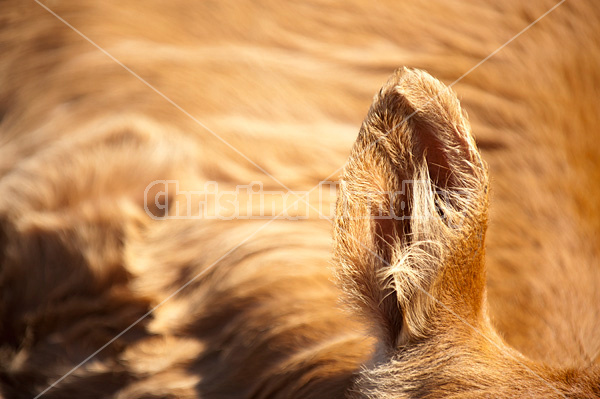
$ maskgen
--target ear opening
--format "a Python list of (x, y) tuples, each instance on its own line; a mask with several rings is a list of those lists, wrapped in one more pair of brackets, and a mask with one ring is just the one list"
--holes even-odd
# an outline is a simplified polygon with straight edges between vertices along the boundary
[[(402, 68), (395, 73), (376, 96), (362, 127), (344, 172), (338, 198), (334, 236), (338, 278), (350, 301), (374, 326), (379, 337), (389, 346), (397, 346), (400, 342), (427, 335), (433, 327), (434, 312), (444, 309), (460, 313), (462, 317), (480, 317), (485, 281), (483, 266), (483, 244), (487, 211), (487, 171), (474, 142), (467, 119), (454, 93), (424, 71)], [(451, 300), (460, 296), (467, 301), (464, 306)]]

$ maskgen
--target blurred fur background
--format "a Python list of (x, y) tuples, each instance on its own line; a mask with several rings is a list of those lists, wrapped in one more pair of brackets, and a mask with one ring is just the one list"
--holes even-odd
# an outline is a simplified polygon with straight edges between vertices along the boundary
[(588, 1), (568, 0), (469, 74), (463, 75), (557, 3), (553, 1), (381, 1), (188, 1), (43, 1), (44, 5), (89, 38), (95, 46), (34, 1), (1, 0), (0, 11), (0, 394), (6, 398), (31, 398), (49, 386), (203, 270), (211, 268), (46, 393), (43, 398), (133, 398), (342, 397), (374, 349), (367, 323), (340, 309), (340, 292), (331, 281), (331, 225), (327, 220), (275, 221), (259, 231), (265, 221), (151, 220), (143, 210), (145, 186), (157, 179), (178, 179), (182, 188), (200, 189), (206, 181), (218, 181), (224, 188), (261, 180), (267, 189), (309, 190), (344, 165), (373, 95), (399, 65), (423, 68), (442, 81), (453, 86), (471, 122), (476, 141), (490, 169), (491, 202), (487, 249), (487, 292), (491, 321), (508, 343), (531, 359), (553, 366), (589, 366), (599, 360), (600, 274), (600, 166), (598, 101), (600, 88), (600, 4)]

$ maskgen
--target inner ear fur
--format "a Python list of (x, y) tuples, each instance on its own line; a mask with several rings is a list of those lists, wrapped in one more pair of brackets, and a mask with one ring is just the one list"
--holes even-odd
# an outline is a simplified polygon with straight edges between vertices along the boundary
[(442, 309), (470, 319), (481, 317), (485, 280), (483, 264), (483, 243), (487, 220), (487, 169), (481, 158), (471, 133), (470, 126), (455, 94), (447, 87), (424, 71), (402, 68), (395, 72), (375, 97), (344, 170), (336, 211), (335, 250), (339, 281), (355, 308), (372, 321), (380, 337), (390, 345), (428, 334)]

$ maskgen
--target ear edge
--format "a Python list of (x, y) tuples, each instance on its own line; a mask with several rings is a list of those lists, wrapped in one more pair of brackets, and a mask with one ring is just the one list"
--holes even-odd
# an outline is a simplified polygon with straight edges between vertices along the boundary
[[(476, 217), (487, 210), (487, 168), (482, 160), (470, 131), (470, 126), (456, 96), (448, 88), (425, 72), (404, 68), (397, 71), (378, 93), (361, 129), (352, 157), (362, 159), (349, 162), (344, 175), (350, 189), (340, 195), (352, 195), (352, 189), (362, 190), (383, 187), (392, 191), (405, 179), (426, 180), (428, 184), (426, 191), (407, 193), (406, 199), (412, 201), (411, 211), (417, 212), (436, 210), (435, 190), (439, 189), (447, 194), (448, 201), (439, 207), (456, 221), (463, 212), (466, 217)], [(429, 223), (410, 220), (408, 233), (405, 228), (390, 229), (411, 235), (411, 240), (377, 239), (377, 232), (387, 232), (380, 222), (374, 222), (370, 229), (364, 229), (357, 239), (368, 237), (376, 255), (385, 253), (379, 246), (391, 247), (391, 254), (383, 262), (370, 254), (361, 261), (346, 259), (346, 268), (355, 268), (354, 261), (371, 263), (356, 283), (378, 284), (365, 290), (357, 289), (361, 301), (368, 304), (363, 310), (367, 317), (377, 311), (377, 319), (385, 319), (388, 326), (398, 326), (407, 333), (406, 339), (426, 334), (427, 326), (424, 322), (433, 302), (427, 296), (439, 283), (441, 263), (431, 259), (446, 257), (447, 248), (436, 240), (436, 234), (452, 235), (454, 241), (464, 234), (446, 223)], [(386, 326), (380, 326), (388, 342), (397, 342), (398, 336), (389, 336), (395, 333)], [(397, 312), (388, 304), (382, 304), (389, 296), (390, 289), (396, 293), (395, 307), (400, 308)], [(436, 169), (431, 167), (437, 159), (431, 157), (431, 149), (447, 162)], [(352, 243), (347, 239), (345, 250), (352, 252)], [(362, 212), (374, 212), (362, 203)], [(386, 207), (386, 200), (383, 195), (379, 205)], [(416, 210), (415, 204), (424, 205)], [(362, 197), (369, 197), (363, 192)]]

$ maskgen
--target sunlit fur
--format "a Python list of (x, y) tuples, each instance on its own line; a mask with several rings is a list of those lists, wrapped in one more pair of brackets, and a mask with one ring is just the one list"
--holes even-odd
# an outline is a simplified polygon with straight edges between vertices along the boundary
[[(590, 365), (577, 369), (551, 369), (527, 359), (503, 342), (490, 320), (485, 297), (484, 239), (487, 226), (488, 190), (489, 184), (486, 165), (482, 162), (471, 136), (469, 125), (454, 94), (425, 72), (404, 69), (396, 72), (375, 98), (346, 166), (339, 201), (334, 241), (339, 280), (348, 300), (372, 325), (372, 332), (379, 339), (374, 356), (352, 386), (350, 398), (507, 397), (593, 397), (600, 394), (600, 368)], [(377, 193), (397, 192), (405, 180), (421, 182), (404, 188), (403, 195), (377, 197)], [(364, 217), (384, 214), (391, 211), (410, 218), (382, 218)]]
[[(407, 398), (598, 397), (600, 393), (600, 166), (598, 101), (600, 82), (600, 2), (568, 0), (481, 65), (477, 64), (556, 4), (552, 0), (491, 2), (461, 1), (201, 1), (48, 1), (43, 3), (110, 55), (105, 54), (35, 2), (0, 0), (0, 398), (33, 398), (127, 328), (122, 335), (42, 396), (46, 398)], [(179, 180), (181, 190), (201, 190), (207, 181), (217, 181), (223, 190), (261, 180), (265, 190), (310, 190), (325, 178), (340, 179), (335, 219), (327, 221), (313, 211), (303, 220), (164, 220), (152, 220), (143, 209), (146, 186), (154, 180)], [(312, 195), (310, 205), (331, 209), (337, 199)], [(372, 218), (393, 210), (401, 219)]]

